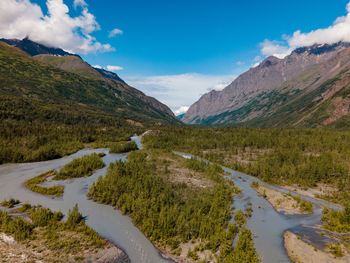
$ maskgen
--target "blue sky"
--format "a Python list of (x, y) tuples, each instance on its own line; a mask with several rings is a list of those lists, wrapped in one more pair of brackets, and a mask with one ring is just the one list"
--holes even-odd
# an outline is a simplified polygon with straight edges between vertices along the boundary
[[(91, 42), (85, 43), (84, 48), (76, 49), (82, 42), (76, 42), (75, 46), (70, 46), (63, 38), (66, 33), (58, 29), (57, 34), (41, 41), (48, 43), (62, 32), (61, 46), (81, 54), (84, 59), (92, 65), (109, 66), (130, 84), (167, 104), (174, 111), (189, 106), (198, 99), (200, 95), (212, 89), (220, 89), (231, 82), (236, 76), (248, 69), (268, 55), (274, 54), (283, 57), (289, 50), (306, 42), (297, 36), (291, 40), (293, 33), (299, 30), (307, 35), (312, 31), (332, 26), (337, 18), (347, 15), (346, 7), (349, 0), (330, 1), (326, 0), (263, 1), (259, 0), (243, 1), (215, 0), (101, 0), (19, 0), (28, 6), (35, 3), (40, 7), (43, 15), (49, 17), (47, 3), (51, 4), (51, 9), (59, 10), (64, 3), (70, 11), (57, 12), (56, 17), (65, 16), (72, 18), (79, 17), (86, 10), (81, 27), (79, 23), (68, 22), (72, 26), (72, 30), (95, 38), (93, 42), (94, 48), (86, 48), (86, 44), (92, 46)], [(15, 36), (23, 35), (27, 29), (20, 28)], [(14, 32), (2, 31), (0, 26), (0, 35), (7, 36)], [(94, 43), (110, 44), (101, 48)], [(109, 34), (116, 29), (114, 38)], [(0, 0), (9, 3), (16, 0)], [(13, 5), (17, 12), (21, 7)], [(305, 35), (313, 40), (317, 37)], [(28, 33), (34, 37), (36, 33)], [(61, 27), (66, 26), (63, 21)]]

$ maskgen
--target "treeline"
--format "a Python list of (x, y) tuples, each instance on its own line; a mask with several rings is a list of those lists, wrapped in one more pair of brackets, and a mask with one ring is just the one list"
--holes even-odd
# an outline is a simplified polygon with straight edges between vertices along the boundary
[(333, 209), (324, 208), (322, 217), (323, 227), (331, 231), (335, 231), (341, 233), (349, 233), (350, 231), (350, 205), (347, 205), (344, 210), (340, 211), (332, 210)]
[(117, 161), (110, 166), (105, 177), (101, 177), (89, 188), (88, 197), (98, 202), (112, 205), (126, 214), (131, 216), (135, 225), (139, 227), (146, 236), (156, 243), (170, 246), (175, 252), (181, 242), (198, 239), (203, 241), (205, 249), (210, 249), (215, 253), (228, 243), (232, 244), (235, 234), (228, 222), (232, 216), (230, 206), (233, 201), (233, 195), (236, 189), (225, 181), (223, 176), (217, 178), (217, 183), (211, 189), (191, 189), (180, 183), (170, 183), (165, 181), (157, 174), (156, 165), (153, 160), (147, 158), (148, 153), (137, 151), (129, 154), (127, 162)]
[(350, 200), (350, 179), (349, 175), (350, 155), (350, 132), (338, 130), (315, 130), (259, 129), (209, 128), (185, 128), (173, 127), (160, 130), (157, 134), (150, 134), (142, 138), (145, 145), (152, 148), (166, 149), (192, 153), (214, 162), (224, 165), (236, 170), (258, 177), (267, 182), (275, 184), (297, 184), (303, 187), (314, 187), (320, 183), (329, 184), (339, 189), (330, 196), (321, 196), (330, 200), (344, 204)]
[(73, 124), (67, 124), (53, 120), (44, 121), (34, 120), (28, 121), (19, 116), (18, 119), (4, 119), (0, 111), (0, 164), (13, 162), (17, 163), (49, 160), (59, 158), (71, 154), (94, 142), (102, 143), (111, 142), (116, 142), (129, 139), (133, 134), (142, 132), (142, 129), (129, 126), (118, 126), (112, 127), (105, 124), (94, 124), (87, 120), (85, 125), (82, 119), (81, 123)]
[(93, 153), (93, 154), (81, 157), (82, 158), (75, 159), (60, 169), (60, 171), (54, 175), (53, 179), (56, 180), (63, 180), (73, 178), (77, 178), (90, 176), (98, 169), (102, 169), (105, 165), (100, 155), (95, 153)]

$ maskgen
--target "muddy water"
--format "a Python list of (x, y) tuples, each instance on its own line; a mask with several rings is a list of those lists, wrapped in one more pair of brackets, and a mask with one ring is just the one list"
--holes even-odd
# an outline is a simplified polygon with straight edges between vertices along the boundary
[[(169, 262), (161, 257), (159, 252), (137, 227), (134, 226), (130, 218), (121, 214), (121, 212), (110, 207), (112, 206), (102, 205), (86, 199), (86, 194), (92, 182), (96, 181), (98, 177), (104, 175), (109, 164), (118, 160), (126, 160), (126, 154), (109, 154), (107, 149), (95, 149), (93, 150), (82, 150), (72, 155), (60, 159), (42, 162), (21, 164), (6, 164), (0, 166), (0, 200), (12, 198), (18, 199), (23, 202), (27, 201), (34, 205), (38, 204), (56, 211), (60, 211), (65, 214), (77, 203), (82, 214), (87, 216), (87, 224), (95, 230), (102, 236), (108, 239), (121, 248), (127, 253), (131, 261), (136, 263), (140, 262), (144, 263)], [(52, 169), (59, 169), (74, 159), (93, 153), (94, 152), (99, 153), (103, 152), (107, 155), (102, 158), (107, 167), (99, 170), (90, 177), (63, 181), (60, 184), (65, 186), (64, 195), (58, 198), (53, 198), (34, 193), (23, 187), (23, 184), (26, 180)], [(140, 146), (140, 137), (133, 137), (133, 140)]]

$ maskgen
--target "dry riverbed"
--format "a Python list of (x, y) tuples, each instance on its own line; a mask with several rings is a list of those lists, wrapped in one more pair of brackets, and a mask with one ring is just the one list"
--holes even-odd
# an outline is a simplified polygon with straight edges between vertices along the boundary
[(286, 214), (300, 214), (311, 213), (312, 211), (312, 204), (308, 202), (292, 196), (287, 194), (282, 193), (265, 186), (257, 185), (252, 185), (259, 195), (264, 197), (265, 199), (269, 201), (276, 210), (278, 212), (283, 212)]
[(320, 250), (302, 240), (300, 237), (288, 231), (284, 233), (284, 245), (286, 249), (287, 253), (289, 257), (293, 262), (304, 263), (350, 263), (350, 256), (346, 249), (342, 246), (342, 250), (345, 256), (341, 257), (336, 257), (328, 251)]
[(338, 190), (336, 188), (325, 184), (319, 184), (316, 186), (318, 187), (305, 189), (300, 187), (296, 185), (286, 186), (281, 187), (284, 188), (290, 191), (292, 191), (304, 196), (312, 197), (313, 198), (323, 200), (319, 198), (320, 196), (331, 195)]

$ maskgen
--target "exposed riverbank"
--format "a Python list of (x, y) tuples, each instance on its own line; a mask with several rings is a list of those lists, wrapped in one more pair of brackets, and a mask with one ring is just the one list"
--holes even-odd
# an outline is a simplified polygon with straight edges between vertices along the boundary
[(270, 202), (277, 212), (282, 212), (285, 214), (290, 215), (305, 214), (312, 213), (312, 204), (299, 198), (293, 196), (289, 194), (282, 193), (276, 190), (274, 190), (268, 187), (257, 184), (256, 183), (255, 187), (253, 183), (254, 188), (260, 196), (264, 197), (268, 201)]
[(349, 253), (347, 253), (345, 249), (343, 249), (344, 253), (344, 257), (336, 257), (328, 251), (319, 249), (302, 240), (299, 236), (289, 231), (286, 231), (283, 236), (284, 238), (284, 245), (286, 249), (288, 255), (293, 262), (304, 263), (350, 263), (350, 257)]
[(100, 249), (86, 249), (82, 252), (84, 256), (80, 255), (81, 253), (66, 255), (58, 253), (54, 250), (48, 248), (42, 240), (31, 240), (29, 245), (28, 243), (22, 243), (15, 241), (13, 237), (0, 232), (0, 257), (3, 261), (2, 262), (12, 263), (37, 262), (47, 263), (56, 262), (66, 262), (65, 257), (71, 262), (81, 262), (86, 263), (90, 262), (103, 263), (131, 263), (125, 252), (111, 243), (106, 241), (107, 243), (105, 247)]

